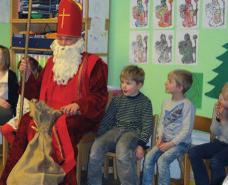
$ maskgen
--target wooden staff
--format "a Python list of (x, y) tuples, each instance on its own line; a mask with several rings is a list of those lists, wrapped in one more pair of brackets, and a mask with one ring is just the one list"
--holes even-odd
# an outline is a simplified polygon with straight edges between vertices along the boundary
[[(24, 57), (27, 61), (28, 55), (29, 39), (30, 27), (31, 17), (32, 1), (33, 0), (29, 0), (28, 8), (28, 12), (27, 25), (26, 29), (25, 46), (25, 52)], [(21, 100), (20, 105), (19, 120), (20, 120), (23, 114), (24, 97), (25, 81), (26, 71), (25, 69), (21, 75)]]

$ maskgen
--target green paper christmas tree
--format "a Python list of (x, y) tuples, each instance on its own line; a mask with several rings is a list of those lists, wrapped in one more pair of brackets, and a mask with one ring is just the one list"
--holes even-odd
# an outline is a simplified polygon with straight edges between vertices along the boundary
[(215, 78), (208, 82), (210, 84), (214, 86), (214, 88), (210, 91), (204, 94), (209, 97), (217, 99), (220, 93), (222, 86), (223, 88), (224, 83), (228, 82), (228, 43), (227, 43), (222, 46), (226, 49), (226, 52), (221, 55), (217, 57), (216, 58), (221, 62), (223, 63), (216, 68), (212, 70), (218, 74)]

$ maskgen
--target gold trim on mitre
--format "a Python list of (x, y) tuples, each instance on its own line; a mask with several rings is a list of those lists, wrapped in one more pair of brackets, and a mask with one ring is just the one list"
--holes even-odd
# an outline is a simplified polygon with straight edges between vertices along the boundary
[(75, 4), (82, 10), (82, 4), (78, 2), (75, 0), (68, 0), (69, 2), (73, 2)]

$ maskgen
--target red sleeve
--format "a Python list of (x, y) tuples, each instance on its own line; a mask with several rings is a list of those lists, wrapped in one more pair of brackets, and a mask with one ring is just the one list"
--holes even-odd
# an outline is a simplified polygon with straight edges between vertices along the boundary
[(80, 110), (81, 115), (82, 115), (91, 120), (97, 122), (99, 122), (103, 116), (106, 105), (108, 98), (107, 86), (108, 72), (107, 64), (105, 64), (102, 60), (98, 60), (100, 61), (97, 61), (91, 73), (89, 80), (89, 92), (88, 92), (86, 97), (84, 97), (80, 98), (77, 102), (79, 104)]

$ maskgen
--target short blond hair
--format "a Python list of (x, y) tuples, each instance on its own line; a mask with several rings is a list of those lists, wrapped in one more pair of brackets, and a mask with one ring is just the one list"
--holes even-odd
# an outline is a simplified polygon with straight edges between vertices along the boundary
[(135, 81), (137, 83), (142, 83), (143, 85), (145, 77), (145, 73), (143, 69), (135, 65), (129, 65), (125, 67), (124, 68), (121, 73), (120, 76), (120, 80), (123, 79), (129, 79)]
[(172, 71), (168, 74), (172, 76), (173, 76), (174, 79), (177, 84), (178, 85), (183, 87), (182, 93), (184, 94), (191, 88), (193, 81), (192, 73), (190, 71), (179, 69)]
[(0, 49), (2, 52), (2, 60), (0, 64), (0, 69), (1, 67), (0, 71), (1, 70), (5, 71), (9, 69), (10, 65), (10, 53), (8, 48), (4, 46), (0, 45)]
[(221, 93), (225, 101), (227, 101), (228, 99), (228, 82), (226, 82), (222, 88)]

